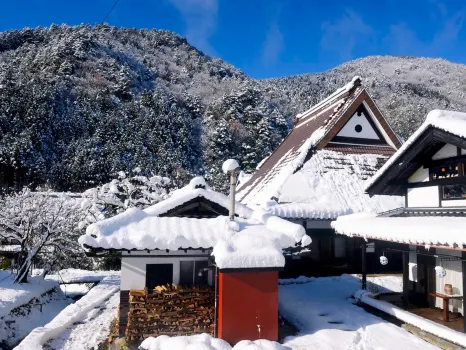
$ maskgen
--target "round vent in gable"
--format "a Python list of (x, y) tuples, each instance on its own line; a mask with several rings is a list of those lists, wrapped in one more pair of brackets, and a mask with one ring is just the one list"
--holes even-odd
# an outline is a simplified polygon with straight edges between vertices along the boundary
[(355, 127), (355, 131), (358, 133), (360, 133), (362, 130), (362, 126), (359, 124), (358, 123)]

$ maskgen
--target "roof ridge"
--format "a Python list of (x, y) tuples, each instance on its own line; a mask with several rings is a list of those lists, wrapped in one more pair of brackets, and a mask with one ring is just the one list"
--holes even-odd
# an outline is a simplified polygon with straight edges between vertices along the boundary
[(299, 120), (303, 119), (308, 115), (332, 101), (338, 98), (342, 94), (350, 91), (356, 87), (361, 86), (362, 80), (360, 76), (354, 76), (351, 81), (338, 89), (333, 93), (329, 96), (318, 103), (310, 107), (309, 109), (302, 113), (298, 113), (295, 117)]

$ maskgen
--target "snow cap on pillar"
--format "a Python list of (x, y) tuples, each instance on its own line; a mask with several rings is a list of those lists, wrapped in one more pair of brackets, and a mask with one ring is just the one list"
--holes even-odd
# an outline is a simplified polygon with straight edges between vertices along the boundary
[(237, 170), (239, 167), (239, 163), (234, 159), (229, 159), (225, 161), (222, 166), (222, 169), (225, 174), (229, 173), (229, 172)]

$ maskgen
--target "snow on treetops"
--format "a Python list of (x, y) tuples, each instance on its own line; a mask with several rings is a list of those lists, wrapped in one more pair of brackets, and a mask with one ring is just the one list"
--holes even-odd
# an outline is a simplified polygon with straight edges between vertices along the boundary
[(372, 186), (388, 168), (395, 164), (400, 157), (419, 137), (427, 128), (432, 127), (443, 130), (459, 137), (466, 138), (466, 113), (459, 112), (455, 111), (441, 110), (436, 109), (429, 112), (424, 122), (407, 140), (397, 151), (377, 172), (371, 179), (369, 179), (366, 185), (366, 190)]
[[(129, 209), (124, 212), (113, 217), (93, 224), (87, 227), (86, 234), (79, 238), (79, 243), (88, 249), (93, 248), (132, 250), (145, 250), (166, 249), (173, 250), (195, 248), (214, 248), (212, 253), (219, 268), (247, 268), (270, 267), (283, 267), (285, 263), (282, 249), (295, 246), (298, 242), (307, 245), (312, 241), (306, 235), (303, 227), (262, 211), (253, 211), (249, 209), (246, 217), (241, 215), (236, 219), (237, 227), (230, 227), (228, 218), (224, 216), (207, 219), (200, 219), (181, 217), (159, 217), (154, 207), (163, 205), (173, 199), (173, 197), (144, 210), (133, 208)], [(213, 191), (201, 189), (191, 189), (189, 185), (189, 189), (183, 188), (181, 192), (203, 191), (213, 193), (213, 198), (224, 195)], [(175, 199), (185, 198), (177, 194)]]
[(227, 159), (222, 165), (222, 169), (225, 174), (231, 171), (233, 171), (239, 168), (239, 166), (238, 162), (234, 159)]

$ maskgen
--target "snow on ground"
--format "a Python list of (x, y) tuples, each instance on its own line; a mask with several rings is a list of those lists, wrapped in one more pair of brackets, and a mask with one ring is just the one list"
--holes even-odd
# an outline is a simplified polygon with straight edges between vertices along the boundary
[(21, 308), (21, 311), (13, 314), (6, 315), (0, 319), (0, 349), (2, 341), (9, 346), (15, 345), (35, 328), (43, 325), (49, 322), (67, 306), (71, 303), (70, 299), (66, 298), (60, 290), (42, 297), (37, 297), (38, 300), (37, 304), (42, 304), (42, 312), (39, 305), (32, 305)]
[(112, 320), (117, 316), (119, 301), (119, 293), (115, 293), (106, 301), (98, 307), (94, 308), (88, 312), (84, 319), (65, 331), (55, 338), (44, 345), (44, 349), (57, 350), (87, 350), (96, 349), (99, 344), (105, 341), (108, 337)]
[(400, 320), (413, 325), (425, 331), (460, 345), (466, 348), (466, 336), (464, 333), (458, 332), (450, 328), (409, 312), (385, 301), (373, 299), (369, 292), (361, 290), (356, 293), (356, 298), (360, 300), (364, 303), (395, 317)]
[(241, 341), (232, 347), (225, 341), (221, 339), (211, 337), (210, 335), (204, 333), (199, 335), (187, 336), (171, 337), (163, 335), (155, 338), (153, 337), (148, 338), (141, 344), (140, 348), (146, 350), (225, 350), (287, 350), (280, 343), (264, 340), (249, 341), (245, 340)]
[(56, 274), (47, 275), (45, 280), (56, 280), (56, 281), (69, 283), (76, 282), (90, 282), (92, 281), (97, 282), (108, 276), (120, 276), (120, 271), (95, 271), (76, 269), (71, 269), (67, 269), (61, 270)]
[[(50, 322), (43, 327), (35, 328), (15, 349), (20, 350), (38, 349), (43, 349), (43, 345), (48, 341), (59, 337), (70, 328), (75, 328), (76, 323), (86, 320), (90, 321), (98, 315), (100, 307), (108, 302), (110, 298), (116, 294), (119, 290), (120, 280), (119, 276), (107, 276), (95, 287), (90, 290), (89, 293), (75, 303), (67, 307)], [(86, 325), (78, 337), (90, 338), (90, 329)], [(101, 331), (94, 327), (91, 334), (98, 336), (95, 334)], [(99, 322), (104, 320), (102, 319), (93, 324), (98, 327)], [(80, 345), (77, 349), (81, 350), (84, 348)], [(84, 343), (83, 339), (80, 344)], [(71, 330), (70, 335), (74, 331)]]
[(48, 281), (39, 276), (31, 277), (29, 283), (25, 284), (13, 284), (14, 275), (8, 270), (0, 270), (0, 317), (8, 315), (12, 309), (27, 303), (36, 297), (40, 297), (40, 295), (57, 286), (56, 281)]
[(281, 315), (298, 327), (300, 331), (298, 335), (285, 338), (283, 345), (295, 349), (391, 349), (395, 348), (404, 349), (421, 349), (428, 350), (437, 348), (402, 329), (367, 312), (363, 309), (353, 304), (354, 299), (352, 297), (360, 287), (360, 280), (354, 276), (344, 275), (340, 277), (333, 277), (315, 278), (307, 283), (279, 285), (279, 311)]

